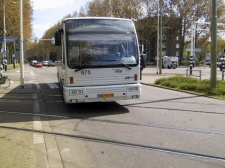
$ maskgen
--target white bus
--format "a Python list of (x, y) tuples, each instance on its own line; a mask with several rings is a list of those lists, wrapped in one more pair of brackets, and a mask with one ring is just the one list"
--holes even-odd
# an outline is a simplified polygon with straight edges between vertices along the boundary
[[(62, 52), (58, 57), (57, 74), (59, 84), (62, 88), (64, 101), (69, 104), (71, 103), (94, 102), (102, 102), (140, 98), (141, 90), (141, 84), (139, 83), (141, 72), (139, 47), (136, 31), (133, 22), (128, 19), (96, 17), (80, 17), (76, 18), (67, 18), (63, 20), (62, 29), (57, 30), (55, 34), (55, 46), (61, 46)], [(145, 60), (143, 59), (143, 65), (145, 65)]]

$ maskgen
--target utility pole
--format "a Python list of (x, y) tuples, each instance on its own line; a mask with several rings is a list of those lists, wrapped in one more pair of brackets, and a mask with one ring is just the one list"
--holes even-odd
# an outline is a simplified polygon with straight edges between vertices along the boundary
[(160, 11), (160, 7), (159, 0), (158, 0), (158, 4), (157, 17), (157, 72), (156, 72), (158, 75), (159, 71), (159, 26), (160, 28), (159, 23)]
[(20, 80), (21, 88), (24, 88), (24, 52), (23, 45), (24, 41), (23, 32), (23, 0), (20, 0)]
[(159, 31), (160, 29), (159, 38), (159, 42), (160, 44), (159, 47), (160, 45), (159, 50), (160, 50), (159, 53), (159, 74), (162, 74), (162, 0), (159, 0), (160, 13), (159, 22)]
[(112, 7), (112, 3), (111, 0), (109, 0), (109, 7), (110, 13), (110, 17), (113, 17)]
[(216, 65), (217, 57), (217, 51), (216, 53), (217, 45), (217, 4), (215, 0), (212, 0), (212, 13), (211, 30), (211, 72), (210, 83), (210, 87), (211, 89), (216, 88), (217, 72), (217, 63)]

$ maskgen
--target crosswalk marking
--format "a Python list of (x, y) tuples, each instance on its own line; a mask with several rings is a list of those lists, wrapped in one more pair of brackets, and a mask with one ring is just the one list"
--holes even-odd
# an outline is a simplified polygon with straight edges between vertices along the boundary
[(48, 83), (48, 85), (51, 89), (55, 89), (59, 88), (58, 84), (54, 83)]

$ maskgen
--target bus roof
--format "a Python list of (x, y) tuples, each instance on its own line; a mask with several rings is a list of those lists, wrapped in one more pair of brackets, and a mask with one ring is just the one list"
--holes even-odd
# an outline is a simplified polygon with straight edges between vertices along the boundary
[(101, 19), (116, 20), (126, 20), (133, 21), (131, 19), (123, 18), (108, 17), (74, 17), (70, 18), (66, 18), (62, 20), (64, 21), (69, 20), (77, 20), (82, 19), (80, 20), (89, 19)]

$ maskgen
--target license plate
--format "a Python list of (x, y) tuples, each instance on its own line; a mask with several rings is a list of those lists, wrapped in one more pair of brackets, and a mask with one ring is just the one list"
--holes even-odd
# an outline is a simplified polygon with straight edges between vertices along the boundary
[(109, 98), (114, 97), (114, 93), (108, 93), (106, 94), (98, 94), (98, 97), (101, 98)]

